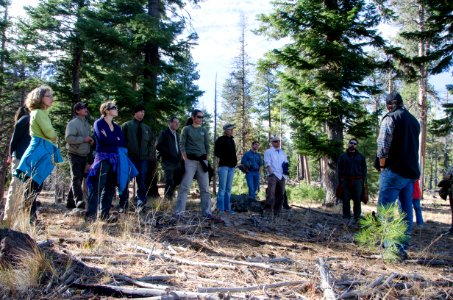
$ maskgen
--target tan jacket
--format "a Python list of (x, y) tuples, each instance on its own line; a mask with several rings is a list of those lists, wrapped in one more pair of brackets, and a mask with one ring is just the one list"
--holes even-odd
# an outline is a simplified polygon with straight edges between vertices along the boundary
[(90, 152), (91, 147), (90, 143), (84, 142), (84, 138), (91, 135), (91, 127), (87, 120), (83, 118), (76, 117), (69, 122), (66, 127), (65, 134), (65, 139), (67, 143), (67, 148), (69, 153), (74, 154), (81, 156), (87, 156)]

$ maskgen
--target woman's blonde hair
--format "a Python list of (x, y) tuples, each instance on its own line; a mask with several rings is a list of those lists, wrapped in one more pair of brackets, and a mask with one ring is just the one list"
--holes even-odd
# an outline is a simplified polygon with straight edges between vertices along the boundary
[(47, 92), (52, 92), (52, 90), (49, 86), (43, 85), (41, 86), (36, 88), (29, 93), (28, 94), (25, 101), (25, 105), (30, 111), (32, 110), (41, 109), (45, 108), (42, 102), (42, 100)]
[(106, 116), (107, 114), (107, 110), (111, 109), (112, 107), (116, 107), (116, 103), (112, 101), (107, 101), (109, 102), (105, 102), (101, 104), (100, 108), (100, 112), (102, 116)]

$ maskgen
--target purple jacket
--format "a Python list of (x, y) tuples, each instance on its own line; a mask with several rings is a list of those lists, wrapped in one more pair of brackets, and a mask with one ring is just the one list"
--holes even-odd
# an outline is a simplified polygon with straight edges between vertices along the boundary
[(106, 121), (102, 117), (95, 121), (94, 126), (94, 132), (96, 140), (96, 153), (118, 153), (118, 147), (126, 147), (125, 140), (120, 126), (114, 123), (113, 122), (114, 127), (114, 131), (111, 131)]

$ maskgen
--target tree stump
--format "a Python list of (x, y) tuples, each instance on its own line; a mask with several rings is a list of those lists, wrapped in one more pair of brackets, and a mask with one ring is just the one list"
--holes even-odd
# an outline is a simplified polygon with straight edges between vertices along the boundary
[(12, 267), (16, 266), (24, 255), (33, 253), (37, 246), (36, 242), (27, 234), (20, 232), (8, 229), (0, 229), (0, 266), (5, 267)]

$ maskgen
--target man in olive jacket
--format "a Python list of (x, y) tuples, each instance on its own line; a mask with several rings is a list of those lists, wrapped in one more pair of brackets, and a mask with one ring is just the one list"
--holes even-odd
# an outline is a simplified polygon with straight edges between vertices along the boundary
[(168, 200), (173, 200), (173, 196), (176, 186), (180, 183), (182, 176), (182, 157), (180, 149), (180, 144), (179, 137), (177, 130), (179, 127), (180, 123), (177, 117), (171, 116), (169, 120), (168, 128), (167, 128), (160, 133), (156, 147), (162, 160), (162, 167), (164, 171), (165, 179), (165, 189), (164, 198)]
[[(128, 121), (122, 125), (122, 130), (128, 149), (128, 155), (140, 174), (136, 177), (137, 187), (137, 194), (135, 198), (137, 209), (140, 210), (146, 205), (147, 199), (147, 188), (145, 182), (148, 170), (148, 161), (153, 150), (153, 144), (154, 136), (150, 127), (143, 122), (145, 114), (145, 108), (143, 104), (139, 104), (134, 107), (132, 120)], [(129, 192), (127, 187), (120, 196), (120, 210), (125, 210), (128, 206)]]
[[(85, 206), (83, 199), (82, 183), (87, 163), (87, 159), (91, 151), (91, 146), (95, 142), (91, 136), (91, 126), (86, 118), (88, 114), (88, 109), (85, 103), (79, 102), (74, 105), (73, 111), (76, 117), (67, 124), (65, 132), (65, 139), (67, 143), (68, 155), (70, 164), (70, 168), (72, 180), (71, 190), (73, 196), (67, 198), (67, 208), (71, 209), (76, 207), (79, 208), (84, 208)], [(75, 204), (73, 199), (73, 198), (75, 198)]]

